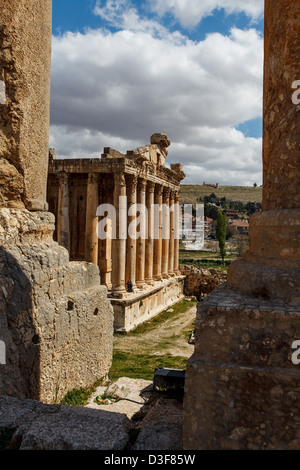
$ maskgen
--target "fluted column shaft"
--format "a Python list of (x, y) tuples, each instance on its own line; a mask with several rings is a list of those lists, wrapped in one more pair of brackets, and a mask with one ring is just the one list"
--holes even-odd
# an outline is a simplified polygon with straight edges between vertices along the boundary
[(137, 240), (137, 246), (136, 269), (136, 283), (137, 287), (143, 288), (146, 286), (145, 279), (145, 250), (147, 222), (146, 217), (146, 193), (147, 181), (144, 179), (140, 179), (138, 182), (138, 193), (137, 197), (139, 208), (139, 225), (140, 229), (139, 232), (139, 236)]
[[(101, 284), (106, 285), (108, 290), (112, 290), (112, 242), (113, 226), (112, 228), (113, 221), (111, 218), (109, 213), (107, 212), (105, 232), (106, 232), (106, 236), (104, 239), (104, 233), (102, 239), (99, 239), (99, 257), (98, 261), (100, 270), (101, 280)], [(100, 196), (100, 204), (102, 205), (111, 204), (113, 207), (113, 192), (114, 188), (113, 181), (114, 180), (105, 178), (101, 183)]]
[(154, 216), (155, 224), (155, 234), (154, 247), (153, 270), (154, 280), (162, 280), (161, 270), (162, 264), (162, 206), (163, 200), (162, 202), (163, 187), (160, 185), (156, 185), (155, 188), (154, 198), (155, 204), (155, 212)]
[(136, 238), (136, 215), (137, 193), (137, 184), (138, 180), (136, 176), (132, 176), (127, 179), (127, 190), (128, 212), (128, 233), (126, 247), (126, 282), (131, 281), (133, 292), (136, 287), (136, 259), (137, 251), (136, 247), (137, 243)]
[(121, 295), (126, 292), (125, 285), (125, 274), (126, 252), (126, 228), (125, 223), (127, 222), (126, 217), (127, 212), (126, 203), (126, 183), (124, 174), (114, 174), (114, 205), (116, 213), (116, 238), (113, 239), (112, 248), (112, 293), (116, 296)]
[(154, 239), (153, 241), (154, 235), (154, 194), (155, 184), (152, 182), (148, 182), (147, 194), (146, 201), (148, 216), (148, 236), (146, 242), (145, 267), (145, 279), (146, 283), (152, 285), (153, 283), (153, 259)]
[(179, 192), (176, 192), (174, 198), (174, 257), (173, 270), (175, 274), (180, 274), (179, 267), (179, 246), (180, 226), (180, 220), (181, 222), (180, 215), (179, 194)]
[(175, 212), (174, 204), (175, 200), (175, 195), (174, 191), (171, 191), (170, 196), (170, 230), (169, 251), (169, 262), (168, 269), (169, 275), (174, 275), (174, 232)]
[(98, 239), (97, 230), (98, 218), (96, 214), (99, 203), (99, 178), (98, 174), (94, 174), (90, 173), (88, 176), (87, 188), (86, 209), (86, 219), (85, 242), (85, 259), (87, 262), (91, 262), (98, 266)]
[(168, 278), (169, 266), (169, 254), (170, 232), (170, 188), (165, 188), (163, 194), (163, 207), (162, 218), (163, 222), (162, 226), (163, 228), (162, 233), (163, 231), (162, 248), (162, 278)]
[(59, 184), (58, 197), (58, 203), (57, 226), (57, 240), (60, 245), (64, 247), (70, 252), (70, 237), (69, 214), (69, 193), (68, 176), (65, 172), (58, 175)]

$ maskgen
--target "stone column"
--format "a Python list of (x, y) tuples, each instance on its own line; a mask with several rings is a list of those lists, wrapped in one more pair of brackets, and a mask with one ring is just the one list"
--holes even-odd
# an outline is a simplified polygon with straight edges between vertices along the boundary
[(128, 212), (128, 232), (126, 252), (126, 283), (130, 280), (132, 284), (133, 293), (136, 289), (136, 266), (137, 248), (136, 231), (134, 227), (136, 227), (136, 215), (137, 193), (137, 184), (138, 180), (137, 176), (130, 176), (127, 180), (127, 190)]
[(154, 284), (153, 277), (153, 259), (154, 239), (153, 241), (154, 235), (154, 196), (155, 184), (149, 181), (148, 184), (146, 201), (148, 214), (148, 237), (146, 241), (145, 267), (145, 280), (147, 284), (152, 285)]
[[(100, 238), (105, 236), (100, 234), (98, 235), (100, 236), (99, 243), (99, 253), (98, 263), (100, 271), (101, 280), (101, 284), (105, 284), (109, 292), (112, 288), (112, 250), (113, 220), (108, 216), (111, 215), (107, 212), (105, 232), (106, 232), (106, 238)], [(105, 174), (101, 181), (100, 188), (100, 205), (109, 204), (113, 206), (113, 196), (114, 188), (113, 179), (109, 177)], [(104, 218), (105, 213), (101, 218), (100, 220)]]
[(293, 82), (299, 79), (300, 41), (300, 0), (265, 0), (265, 36), (263, 158), (263, 210), (253, 215), (250, 221), (250, 248), (244, 258), (232, 263), (228, 271), (228, 282), (208, 295), (197, 307), (194, 354), (188, 361), (185, 380), (185, 391), (183, 437), (184, 449), (219, 450), (294, 450), (299, 449), (299, 419), (300, 409), (298, 397), (300, 386), (299, 354), (300, 324), (300, 205), (299, 185), (300, 181), (299, 162), (299, 107), (292, 102)]
[(167, 278), (169, 277), (168, 273), (169, 269), (169, 254), (170, 232), (170, 188), (165, 187), (163, 194), (163, 200), (162, 223), (162, 234), (163, 232), (162, 241), (162, 277)]
[(126, 189), (126, 183), (124, 173), (114, 173), (114, 206), (116, 213), (116, 237), (112, 242), (112, 292), (115, 297), (121, 296), (126, 293), (125, 282), (126, 251), (126, 230), (127, 226)]
[(4, 91), (0, 106), (0, 172), (1, 176), (0, 189), (0, 207), (25, 207), (30, 210), (47, 210), (46, 195), (49, 148), (49, 111), (50, 91), (52, 0), (12, 0), (8, 1), (0, 0), (0, 45), (1, 49), (0, 68), (0, 88)]
[(69, 204), (69, 196), (68, 175), (65, 173), (59, 173), (58, 176), (59, 183), (58, 198), (58, 203), (57, 226), (57, 242), (66, 249), (70, 252), (70, 237)]
[(144, 179), (140, 179), (138, 182), (138, 194), (137, 199), (140, 207), (139, 213), (140, 225), (140, 235), (137, 241), (136, 271), (136, 283), (137, 287), (142, 288), (146, 288), (145, 277), (145, 249), (147, 225), (146, 214), (146, 193), (147, 181)]
[(168, 269), (169, 275), (174, 276), (174, 248), (175, 220), (175, 192), (172, 190), (170, 193), (170, 230), (169, 251), (169, 262)]
[(299, 230), (300, 220), (300, 196), (299, 145), (300, 139), (299, 114), (299, 105), (293, 104), (292, 97), (295, 91), (292, 87), (295, 80), (300, 80), (299, 65), (299, 52), (298, 41), (300, 37), (299, 5), (298, 1), (276, 0), (274, 2), (266, 1), (266, 13), (264, 84), (263, 152), (263, 195), (262, 212), (254, 214), (250, 220), (250, 245), (248, 253), (240, 260), (231, 266), (228, 273), (228, 280), (231, 286), (238, 288), (246, 293), (254, 293), (298, 303), (300, 299), (300, 234)]
[(179, 194), (177, 190), (174, 197), (174, 260), (173, 269), (174, 273), (178, 275), (180, 274), (179, 265), (179, 246), (180, 226), (181, 220), (180, 215)]
[(96, 214), (99, 203), (99, 175), (91, 173), (88, 176), (87, 188), (86, 211), (86, 218), (85, 241), (85, 259), (87, 262), (91, 262), (98, 266), (98, 239), (97, 230), (98, 218)]
[(162, 206), (163, 200), (162, 202), (163, 187), (160, 185), (156, 185), (155, 188), (154, 198), (155, 202), (155, 212), (154, 216), (155, 226), (154, 252), (153, 265), (153, 271), (154, 279), (158, 281), (162, 280), (161, 270), (162, 268)]

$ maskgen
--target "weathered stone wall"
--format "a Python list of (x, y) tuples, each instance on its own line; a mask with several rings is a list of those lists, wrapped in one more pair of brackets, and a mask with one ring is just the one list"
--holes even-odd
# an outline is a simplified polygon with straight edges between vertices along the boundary
[(89, 263), (69, 263), (68, 251), (53, 241), (54, 216), (46, 211), (46, 194), (49, 148), (49, 108), (51, 41), (51, 0), (0, 0), (0, 72), (1, 92), (0, 117), (0, 340), (5, 343), (6, 363), (0, 365), (0, 394), (11, 395), (20, 398), (32, 398), (51, 403), (73, 388), (90, 385), (108, 373), (112, 359), (113, 323), (113, 310), (107, 298), (107, 289), (101, 285), (98, 267)]
[(300, 138), (299, 117), (299, 107), (292, 103), (292, 95), (295, 90), (292, 87), (293, 82), (299, 80), (299, 65), (300, 47), (299, 43), (300, 29), (300, 6), (298, 0), (274, 0), (265, 2), (265, 17), (266, 17), (264, 38), (265, 42), (264, 87), (264, 128), (263, 151), (263, 196), (262, 209), (265, 211), (281, 209), (294, 209), (299, 208), (300, 204), (299, 186), (300, 182), (299, 163), (299, 142)]
[(75, 387), (86, 386), (107, 375), (112, 362), (113, 320), (113, 311), (107, 296), (107, 289), (100, 285), (99, 269), (91, 263), (69, 263), (68, 251), (53, 242), (54, 218), (52, 214), (45, 212), (29, 212), (25, 210), (0, 209), (0, 336), (6, 346), (6, 365), (0, 365), (0, 394), (14, 396), (20, 398), (32, 398), (51, 403), (60, 398), (69, 390)]
[(184, 449), (214, 450), (223, 449), (246, 450), (271, 449), (280, 450), (299, 449), (300, 442), (299, 421), (299, 400), (300, 366), (292, 363), (291, 357), (294, 351), (292, 347), (294, 340), (300, 338), (300, 309), (286, 304), (245, 295), (233, 290), (225, 285), (217, 289), (199, 304), (197, 313), (195, 351), (189, 362), (186, 375), (184, 412)]
[(185, 276), (184, 285), (184, 294), (188, 296), (195, 296), (199, 300), (211, 292), (225, 280), (224, 276), (223, 276), (214, 269), (209, 269), (199, 268), (195, 266), (191, 265), (179, 265), (181, 273)]
[(51, 46), (51, 0), (0, 0), (0, 81), (5, 83), (5, 103), (0, 105), (0, 207), (25, 207), (31, 210), (44, 210), (46, 206), (46, 186), (48, 163), (50, 74)]

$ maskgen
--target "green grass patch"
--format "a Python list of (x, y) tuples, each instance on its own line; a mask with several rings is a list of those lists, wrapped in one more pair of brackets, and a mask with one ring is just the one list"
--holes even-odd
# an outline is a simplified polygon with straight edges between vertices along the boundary
[(99, 379), (95, 384), (89, 387), (81, 388), (75, 388), (68, 392), (65, 396), (60, 402), (60, 404), (64, 405), (73, 406), (85, 406), (88, 402), (91, 396), (96, 390), (103, 382), (103, 379)]
[[(197, 301), (188, 301), (184, 300), (170, 307), (165, 311), (154, 317), (148, 321), (138, 326), (133, 330), (127, 333), (127, 335), (136, 336), (141, 335), (158, 327), (162, 323), (172, 318), (175, 319), (180, 313), (184, 313), (192, 307), (197, 304)], [(124, 334), (115, 333), (115, 335), (122, 336)], [(173, 310), (172, 312), (168, 312), (169, 308)]]
[(180, 189), (180, 202), (186, 204), (194, 204), (199, 203), (199, 198), (203, 199), (205, 196), (209, 196), (214, 192), (218, 198), (226, 197), (227, 201), (240, 201), (244, 203), (251, 202), (262, 202), (262, 188), (258, 187), (234, 186), (219, 186), (218, 189), (206, 186), (207, 185), (189, 185), (181, 184)]
[(231, 261), (225, 260), (224, 264), (221, 259), (220, 261), (214, 260), (216, 261), (208, 260), (188, 259), (182, 259), (178, 262), (183, 265), (193, 265), (200, 268), (212, 268), (217, 270), (218, 271), (222, 272), (227, 270), (229, 265), (231, 264)]
[(160, 356), (154, 355), (148, 355), (128, 353), (115, 349), (113, 356), (113, 360), (109, 375), (112, 381), (114, 381), (121, 377), (127, 377), (136, 379), (153, 380), (155, 369), (160, 368), (168, 368), (185, 369), (186, 367), (187, 359), (182, 357), (176, 357), (169, 355)]

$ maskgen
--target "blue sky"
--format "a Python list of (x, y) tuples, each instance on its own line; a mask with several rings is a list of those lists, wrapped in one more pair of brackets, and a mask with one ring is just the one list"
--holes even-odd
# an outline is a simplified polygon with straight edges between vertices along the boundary
[(150, 135), (155, 132), (167, 132), (171, 140), (168, 162), (182, 162), (187, 176), (184, 183), (202, 184), (203, 180), (228, 184), (261, 184), (262, 89), (263, 39), (263, 0), (250, 0), (245, 4), (235, 0), (147, 0), (141, 1), (121, 0), (53, 0), (53, 29), (50, 145), (57, 149), (58, 157), (99, 157), (105, 145), (124, 151), (149, 143)]

